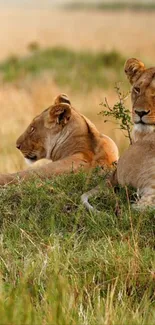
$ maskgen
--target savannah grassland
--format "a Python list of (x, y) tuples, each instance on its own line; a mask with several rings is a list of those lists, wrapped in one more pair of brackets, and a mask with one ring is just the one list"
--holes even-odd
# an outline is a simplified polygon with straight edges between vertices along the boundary
[[(80, 171), (77, 175), (70, 174), (44, 181), (37, 180), (23, 184), (0, 188), (0, 324), (23, 325), (125, 325), (155, 325), (155, 259), (154, 255), (155, 241), (155, 217), (153, 211), (134, 212), (129, 202), (134, 200), (134, 191), (130, 189), (121, 189), (116, 193), (105, 186), (101, 172), (98, 168), (90, 176)], [(1, 138), (0, 149), (1, 154), (0, 165), (0, 172), (12, 172), (26, 167), (20, 154), (15, 147), (15, 141), (34, 116), (50, 105), (57, 94), (64, 92), (70, 96), (73, 106), (86, 115), (97, 125), (99, 129), (112, 137), (118, 145), (121, 151), (127, 146), (127, 140), (115, 124), (104, 124), (104, 119), (98, 114), (103, 108), (99, 105), (106, 97), (112, 106), (117, 100), (114, 88), (116, 82), (122, 82), (121, 88), (126, 92), (130, 89), (123, 72), (123, 65), (126, 58), (135, 56), (144, 60), (146, 64), (154, 64), (155, 42), (154, 36), (155, 12), (141, 12), (125, 11), (121, 12), (97, 11), (44, 11), (34, 10), (28, 11), (16, 10), (12, 11), (2, 9), (0, 13), (0, 37), (1, 43), (0, 60), (0, 134)], [(80, 194), (94, 186), (99, 182), (101, 183), (101, 194), (90, 202), (102, 212), (98, 214), (90, 214), (80, 205)], [(130, 99), (126, 104), (130, 108)]]

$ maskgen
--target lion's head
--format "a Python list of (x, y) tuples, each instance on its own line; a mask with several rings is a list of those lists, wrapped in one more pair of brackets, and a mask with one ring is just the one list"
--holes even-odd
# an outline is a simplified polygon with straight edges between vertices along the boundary
[(132, 113), (134, 125), (134, 137), (136, 137), (135, 141), (141, 136), (151, 132), (155, 130), (155, 68), (151, 68), (147, 69), (143, 63), (135, 58), (130, 58), (125, 64), (125, 72), (132, 86), (131, 96), (132, 104)]
[(16, 147), (21, 151), (25, 158), (28, 163), (32, 163), (40, 159), (44, 158), (51, 159), (52, 152), (54, 151), (56, 144), (59, 140), (62, 134), (62, 130), (69, 120), (71, 116), (71, 110), (72, 110), (70, 101), (66, 95), (60, 94), (55, 100), (53, 105), (47, 109), (42, 112), (41, 114), (34, 118), (23, 134), (19, 137), (16, 143)]

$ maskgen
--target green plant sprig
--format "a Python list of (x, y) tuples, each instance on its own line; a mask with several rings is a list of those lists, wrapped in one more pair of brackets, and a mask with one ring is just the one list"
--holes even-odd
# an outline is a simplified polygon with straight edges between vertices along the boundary
[[(130, 144), (132, 144), (131, 130), (132, 128), (133, 123), (132, 123), (130, 110), (125, 107), (125, 102), (128, 97), (129, 93), (125, 94), (120, 90), (120, 85), (118, 84), (117, 83), (115, 87), (118, 98), (118, 102), (111, 108), (107, 100), (107, 98), (105, 98), (105, 102), (100, 104), (104, 107), (104, 110), (99, 113), (100, 114), (105, 117), (115, 118), (119, 123), (119, 128), (124, 131), (127, 132), (127, 136), (125, 137), (129, 138)], [(104, 122), (107, 122), (109, 120), (104, 120)]]

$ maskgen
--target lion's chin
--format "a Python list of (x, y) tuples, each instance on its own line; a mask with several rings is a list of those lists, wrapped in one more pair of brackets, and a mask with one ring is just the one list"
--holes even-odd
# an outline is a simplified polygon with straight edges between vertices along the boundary
[(31, 165), (35, 163), (37, 160), (27, 159), (29, 158), (24, 158), (27, 165)]
[(143, 132), (147, 133), (151, 133), (154, 132), (155, 128), (155, 125), (148, 124), (142, 123), (135, 123), (134, 126), (134, 131), (136, 131), (140, 133), (142, 132), (143, 134)]

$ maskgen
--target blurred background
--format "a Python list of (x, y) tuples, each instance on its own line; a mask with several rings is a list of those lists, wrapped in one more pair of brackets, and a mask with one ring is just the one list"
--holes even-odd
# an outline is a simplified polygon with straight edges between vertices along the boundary
[[(106, 98), (111, 106), (118, 101), (115, 89), (116, 82), (120, 82), (120, 86), (123, 92), (129, 91), (130, 87), (123, 71), (124, 61), (130, 57), (136, 57), (144, 61), (147, 66), (155, 65), (154, 61), (155, 53), (155, 1), (111, 1), (89, 1), (42, 0), (0, 0), (0, 130), (0, 172), (11, 172), (25, 168), (24, 159), (15, 147), (15, 141), (25, 129), (35, 115), (52, 104), (54, 97), (61, 92), (67, 93), (70, 97), (73, 106), (93, 121), (101, 132), (111, 136), (117, 144), (121, 152), (127, 145), (127, 140), (115, 123), (104, 123), (104, 118), (98, 114), (102, 109), (101, 104)], [(130, 109), (130, 98), (126, 104)]]

